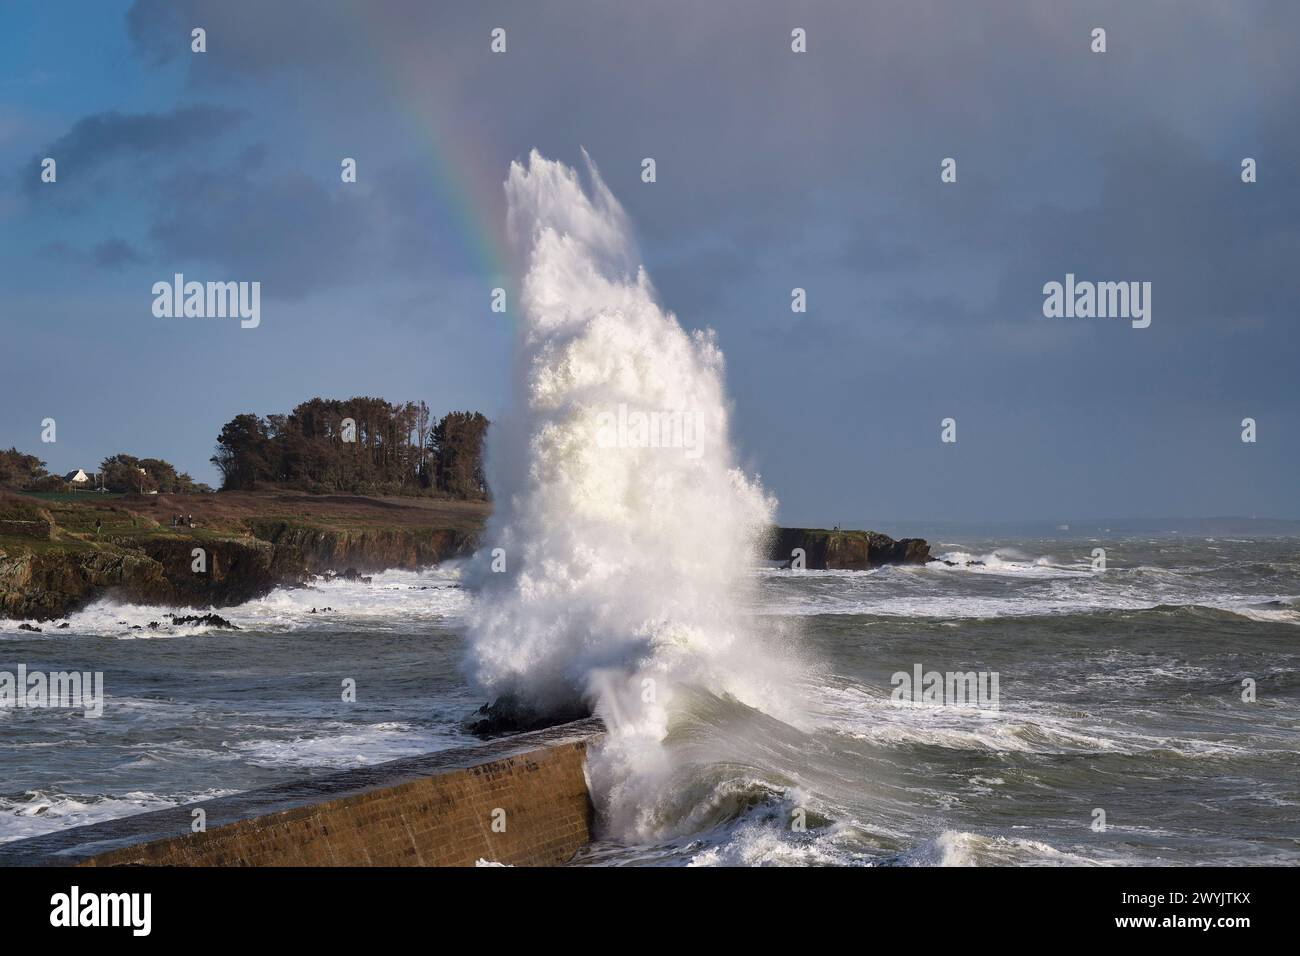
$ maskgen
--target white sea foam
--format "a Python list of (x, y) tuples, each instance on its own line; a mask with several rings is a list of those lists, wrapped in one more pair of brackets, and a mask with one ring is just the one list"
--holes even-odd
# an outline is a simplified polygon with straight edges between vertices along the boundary
[(832, 826), (822, 832), (799, 835), (792, 834), (789, 827), (767, 821), (743, 823), (715, 836), (719, 842), (693, 855), (687, 865), (693, 867), (720, 866), (846, 866), (867, 864), (868, 860), (857, 846), (845, 838), (853, 836), (853, 830), (843, 826)]
[(236, 791), (215, 789), (195, 793), (162, 795), (144, 791), (133, 791), (121, 794), (88, 796), (63, 794), (44, 790), (30, 791), (20, 795), (0, 796), (0, 843), (37, 836), (74, 826), (80, 826), (133, 814), (173, 807), (181, 804), (223, 796)]
[(1106, 865), (1103, 861), (1059, 850), (1041, 841), (993, 836), (953, 830), (946, 830), (905, 855), (902, 861), (911, 865), (955, 867), (998, 865), (1029, 866), (1081, 866)]
[[(512, 695), (535, 710), (552, 711), (581, 701), (593, 706), (613, 730), (603, 758), (593, 762), (593, 779), (606, 800), (606, 821), (619, 828), (620, 810), (645, 802), (647, 779), (666, 771), (659, 742), (669, 727), (675, 690), (690, 684), (773, 713), (789, 712), (792, 700), (782, 692), (788, 667), (763, 652), (739, 612), (760, 536), (772, 520), (775, 502), (737, 468), (731, 451), (722, 354), (711, 331), (688, 333), (658, 304), (645, 270), (639, 267), (625, 214), (588, 159), (589, 191), (574, 170), (533, 153), (525, 164), (513, 163), (506, 185), (510, 232), (529, 252), (522, 292), (515, 411), (494, 425), (489, 441), (490, 476), (497, 502), (472, 579), (481, 593), (470, 622), (467, 672), (489, 696)], [(648, 447), (599, 440), (602, 423), (625, 408), (630, 413), (690, 416), (696, 427), (694, 448)], [(496, 548), (504, 554), (505, 572), (489, 569)]]
[(1232, 603), (1221, 606), (1220, 609), (1228, 611), (1251, 620), (1268, 623), (1284, 623), (1296, 625), (1300, 625), (1300, 608), (1292, 607), (1262, 607), (1249, 604)]
[(351, 769), (464, 745), (469, 741), (458, 733), (420, 729), (403, 722), (390, 721), (371, 724), (346, 724), (339, 722), (323, 722), (317, 731), (287, 739), (254, 739), (234, 743), (230, 748), (243, 755), (250, 764), (269, 767), (319, 768)]
[(982, 574), (1011, 575), (1034, 577), (1068, 577), (1089, 576), (1093, 573), (1089, 564), (1079, 564), (1063, 565), (1050, 555), (1034, 557), (1012, 548), (1001, 548), (985, 554), (975, 554), (959, 550), (938, 555), (938, 562), (952, 562), (953, 566), (932, 563), (926, 566), (930, 570), (959, 571)]
[[(1116, 611), (1144, 611), (1162, 606), (1223, 611), (1261, 622), (1300, 624), (1300, 608), (1294, 595), (1262, 595), (1222, 589), (1199, 568), (1113, 567), (1107, 572), (1093, 571), (1088, 564), (1064, 564), (1048, 556), (1033, 558), (1006, 548), (980, 556), (967, 552), (949, 552), (944, 558), (959, 562), (954, 568), (940, 564), (889, 566), (867, 571), (794, 571), (763, 567), (754, 571), (769, 587), (763, 589), (754, 610), (771, 616), (866, 615), (882, 617), (960, 619), (1068, 615)], [(965, 565), (974, 560), (985, 561), (984, 565)]]
[(454, 564), (421, 570), (392, 570), (367, 576), (369, 581), (319, 578), (307, 587), (277, 588), (264, 596), (234, 607), (199, 609), (120, 602), (110, 598), (101, 599), (63, 619), (38, 623), (41, 633), (19, 630), (20, 621), (0, 620), (0, 640), (66, 636), (102, 636), (123, 639), (156, 639), (222, 633), (224, 629), (204, 624), (172, 624), (167, 615), (199, 615), (212, 611), (242, 629), (273, 633), (325, 626), (377, 628), (404, 628), (413, 623), (431, 621), (458, 623), (469, 602), (459, 583), (459, 570)]

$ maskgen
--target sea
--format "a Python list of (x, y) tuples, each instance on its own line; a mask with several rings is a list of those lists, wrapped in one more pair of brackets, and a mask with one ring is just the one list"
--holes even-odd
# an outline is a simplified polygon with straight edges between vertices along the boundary
[[(660, 742), (670, 774), (632, 828), (597, 818), (597, 838), (575, 865), (849, 865), (856, 866), (1297, 864), (1300, 853), (1300, 538), (1144, 534), (932, 537), (933, 564), (857, 572), (748, 567), (739, 627), (783, 641), (785, 658), (801, 662), (777, 692), (790, 696), (789, 718), (704, 687), (679, 689)], [(0, 708), (0, 842), (415, 754), (473, 744), (461, 721), (486, 700), (465, 676), (475, 592), (455, 562), (419, 571), (389, 571), (365, 581), (323, 580), (218, 611), (239, 629), (173, 623), (166, 615), (193, 611), (100, 601), (35, 633), (0, 620), (0, 670), (103, 672), (105, 699), (100, 719), (77, 710)], [(948, 675), (983, 675), (979, 700), (961, 699)], [(928, 700), (912, 677), (933, 672), (943, 678)]]

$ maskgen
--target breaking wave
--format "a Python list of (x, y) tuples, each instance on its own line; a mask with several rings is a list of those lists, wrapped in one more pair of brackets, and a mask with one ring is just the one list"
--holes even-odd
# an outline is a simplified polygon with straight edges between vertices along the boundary
[(658, 304), (646, 271), (639, 266), (625, 214), (587, 157), (588, 189), (574, 169), (532, 153), (526, 163), (513, 163), (506, 184), (510, 233), (526, 250), (513, 413), (495, 425), (488, 456), (497, 505), (472, 572), (479, 597), (470, 618), (467, 672), (490, 697), (509, 697), (540, 715), (588, 707), (604, 718), (611, 733), (602, 758), (593, 762), (593, 774), (612, 825), (638, 826), (618, 809), (647, 802), (647, 786), (670, 775), (661, 743), (672, 722), (675, 697), (686, 688), (699, 688), (771, 713), (791, 715), (791, 696), (784, 691), (790, 666), (739, 614), (753, 585), (759, 538), (773, 521), (775, 502), (733, 459), (723, 378), (723, 356), (711, 331), (688, 332)]

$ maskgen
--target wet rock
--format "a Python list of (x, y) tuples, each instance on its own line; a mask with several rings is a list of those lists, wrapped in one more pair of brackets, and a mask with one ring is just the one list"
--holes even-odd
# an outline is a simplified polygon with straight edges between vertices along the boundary
[(811, 570), (866, 570), (892, 564), (925, 564), (931, 560), (928, 542), (919, 538), (894, 539), (878, 532), (854, 530), (850, 531), (800, 528), (774, 528), (771, 536), (768, 559), (784, 562), (783, 567), (791, 567), (793, 550), (802, 549), (805, 555), (805, 568)]
[(24, 622), (19, 625), (17, 629), (32, 632), (42, 632), (42, 628)]
[(239, 630), (240, 628), (221, 616), (213, 613), (198, 615), (168, 615), (174, 625), (185, 625), (206, 626), (226, 629)]
[(593, 711), (586, 705), (574, 704), (543, 714), (521, 703), (516, 697), (507, 695), (481, 707), (462, 722), (462, 726), (470, 733), (483, 739), (488, 739), (514, 733), (537, 730), (590, 717)]

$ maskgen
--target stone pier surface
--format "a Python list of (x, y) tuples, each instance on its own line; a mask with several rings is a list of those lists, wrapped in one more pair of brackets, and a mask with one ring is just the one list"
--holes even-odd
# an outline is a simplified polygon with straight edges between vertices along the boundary
[[(584, 772), (587, 745), (603, 736), (603, 723), (593, 718), (464, 748), (452, 749), (142, 814), (0, 844), (0, 865), (11, 866), (472, 866), (479, 860), (513, 865), (551, 865), (564, 863), (589, 842), (593, 810)], [(206, 832), (191, 832), (196, 808), (206, 814)]]

